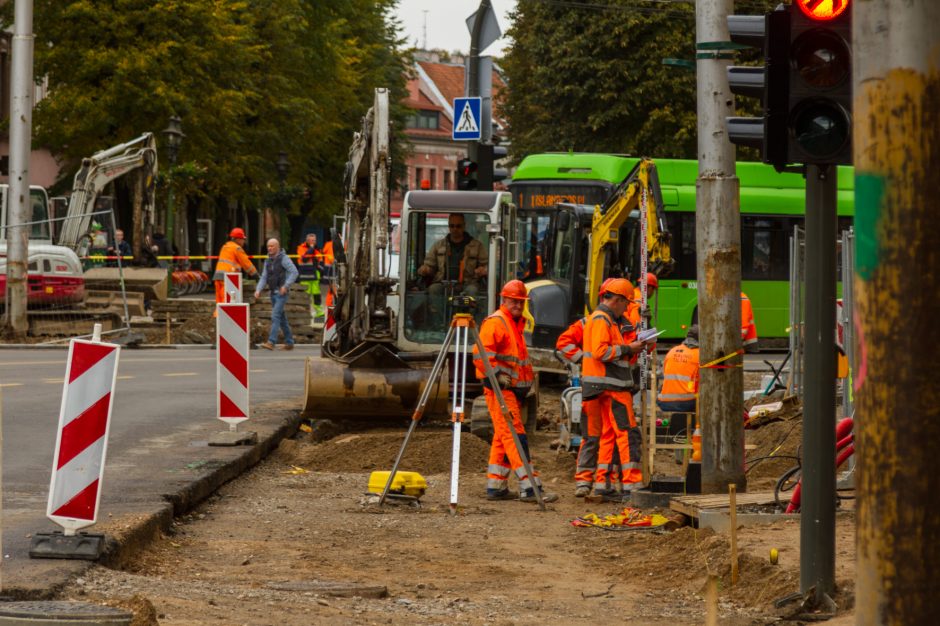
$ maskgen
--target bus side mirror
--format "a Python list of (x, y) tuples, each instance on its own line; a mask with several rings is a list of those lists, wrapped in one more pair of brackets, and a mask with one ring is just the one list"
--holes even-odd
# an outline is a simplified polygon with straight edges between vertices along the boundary
[(566, 211), (562, 211), (557, 214), (556, 231), (563, 232), (567, 231), (570, 227), (571, 219), (571, 214)]

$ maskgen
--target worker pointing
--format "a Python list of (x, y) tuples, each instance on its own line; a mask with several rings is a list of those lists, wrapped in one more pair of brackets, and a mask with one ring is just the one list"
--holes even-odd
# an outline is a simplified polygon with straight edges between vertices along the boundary
[(216, 303), (225, 303), (224, 274), (228, 272), (239, 272), (243, 270), (251, 276), (257, 276), (258, 272), (243, 249), (246, 239), (245, 231), (240, 228), (233, 228), (229, 234), (230, 240), (222, 246), (213, 277), (215, 287)]
[[(532, 481), (541, 487), (538, 475), (528, 476), (520, 454), (515, 445), (510, 427), (514, 428), (531, 465), (531, 456), (521, 413), (521, 406), (532, 385), (534, 376), (523, 335), (524, 321), (522, 315), (525, 302), (528, 298), (525, 284), (519, 280), (510, 280), (501, 290), (501, 306), (483, 321), (480, 330), (480, 339), (486, 354), (481, 356), (474, 346), (474, 361), (477, 377), (483, 381), (484, 392), (494, 431), (488, 463), (486, 497), (490, 500), (505, 500), (517, 497), (508, 490), (508, 478), (511, 471), (515, 473), (520, 485), (519, 500), (526, 502), (537, 502)], [(495, 391), (485, 373), (482, 358), (488, 359), (510, 413), (504, 417)], [(557, 495), (542, 492), (542, 499), (546, 502), (557, 501)]]
[(624, 315), (633, 294), (633, 287), (627, 279), (615, 279), (609, 283), (601, 298), (601, 302), (588, 319), (584, 333), (584, 355), (582, 371), (583, 398), (598, 398), (603, 422), (600, 450), (594, 484), (595, 494), (614, 500), (618, 496), (606, 487), (607, 476), (612, 458), (612, 450), (605, 449), (604, 440), (612, 438), (619, 453), (622, 469), (620, 480), (625, 497), (642, 483), (640, 460), (641, 435), (633, 412), (631, 391), (634, 387), (632, 364), (644, 347), (643, 343), (635, 340), (635, 331)]

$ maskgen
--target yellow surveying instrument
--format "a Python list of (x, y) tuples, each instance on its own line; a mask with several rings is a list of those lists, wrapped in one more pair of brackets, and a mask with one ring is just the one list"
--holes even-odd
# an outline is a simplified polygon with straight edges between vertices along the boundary
[[(442, 373), (450, 347), (454, 346), (455, 360), (451, 405), (451, 420), (453, 424), (453, 442), (451, 474), (450, 513), (456, 516), (458, 492), (461, 433), (465, 412), (467, 371), (473, 352), (469, 347), (471, 338), (480, 355), (486, 354), (471, 310), (476, 306), (473, 298), (466, 296), (455, 296), (450, 299), (456, 310), (429, 377), (420, 397), (404, 440), (379, 500), (379, 506), (383, 505), (389, 491), (410, 438), (418, 422), (422, 419), (431, 391)], [(512, 417), (488, 359), (481, 358), (485, 374), (497, 397), (501, 410), (501, 419), (506, 420), (517, 452), (522, 460), (524, 468), (531, 481), (540, 509), (545, 510), (541, 487), (536, 480), (528, 457), (512, 424)]]

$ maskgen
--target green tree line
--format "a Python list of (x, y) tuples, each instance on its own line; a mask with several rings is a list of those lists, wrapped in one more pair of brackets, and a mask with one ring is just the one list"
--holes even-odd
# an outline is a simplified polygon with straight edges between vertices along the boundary
[[(663, 59), (695, 60), (695, 11), (693, 2), (629, 0), (518, 0), (508, 34), (512, 41), (501, 63), (510, 87), (501, 104), (509, 123), (515, 161), (531, 153), (568, 150), (680, 158), (696, 158), (696, 78), (693, 70), (663, 64)], [(775, 3), (762, 0), (751, 0), (740, 11), (760, 15)], [(740, 54), (742, 64), (757, 58), (755, 53)], [(743, 111), (755, 105), (744, 103)]]
[[(34, 113), (34, 146), (48, 148), (62, 162), (62, 187), (66, 188), (82, 158), (152, 130), (161, 144), (160, 131), (173, 114), (181, 117), (185, 135), (175, 169), (168, 171), (165, 151), (160, 152), (162, 174), (190, 203), (219, 214), (234, 203), (249, 210), (269, 203), (278, 190), (277, 156), (284, 151), (291, 163), (287, 183), (293, 213), (304, 212), (326, 226), (329, 216), (341, 210), (343, 172), (349, 144), (373, 98), (374, 87), (390, 87), (394, 104), (400, 102), (405, 92), (405, 72), (409, 63), (391, 13), (396, 0), (35, 0), (35, 77), (48, 82), (48, 97), (39, 102)], [(401, 130), (408, 110), (396, 104), (391, 115)]]

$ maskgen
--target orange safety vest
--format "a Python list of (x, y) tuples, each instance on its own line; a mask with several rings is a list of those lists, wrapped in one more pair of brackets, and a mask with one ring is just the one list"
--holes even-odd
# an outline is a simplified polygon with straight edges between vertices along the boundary
[(324, 264), (329, 265), (333, 265), (334, 261), (333, 244), (332, 240), (327, 240), (322, 249), (322, 257)]
[(632, 391), (634, 384), (631, 364), (636, 361), (637, 356), (631, 353), (628, 345), (635, 337), (635, 328), (626, 320), (618, 320), (626, 323), (622, 326), (614, 319), (610, 309), (600, 304), (588, 318), (584, 330), (582, 370), (582, 380), (583, 398), (594, 398), (604, 391)]
[(742, 340), (744, 345), (754, 344), (758, 342), (758, 337), (751, 304), (749, 298), (742, 291), (741, 296), (741, 332)]
[(690, 346), (684, 343), (672, 348), (666, 355), (663, 366), (664, 378), (662, 389), (658, 396), (658, 400), (664, 402), (674, 402), (694, 400), (698, 391), (699, 379), (699, 348)]
[(222, 247), (220, 251), (213, 279), (216, 280), (224, 280), (224, 273), (229, 272), (237, 272), (243, 270), (252, 275), (258, 273), (248, 256), (241, 247), (234, 241), (228, 241)]
[[(524, 319), (515, 321), (505, 306), (501, 306), (483, 321), (480, 328), (480, 338), (491, 367), (496, 374), (505, 373), (510, 376), (512, 389), (526, 390), (533, 385), (534, 373), (528, 357), (527, 347), (523, 335)], [(473, 357), (477, 378), (484, 379), (485, 373), (482, 359), (476, 346), (474, 346)]]
[(639, 328), (641, 324), (641, 319), (640, 311), (642, 304), (642, 293), (639, 287), (634, 288), (633, 300), (628, 305), (625, 315), (627, 318), (635, 328)]
[(307, 244), (305, 242), (298, 245), (296, 255), (297, 253), (297, 264), (312, 264), (321, 261), (323, 257), (323, 255), (321, 251), (315, 248), (313, 252), (309, 252)]
[(577, 363), (581, 361), (583, 354), (582, 348), (583, 344), (584, 328), (586, 322), (586, 318), (581, 318), (573, 323), (561, 334), (556, 342), (556, 348), (566, 360), (572, 363)]

